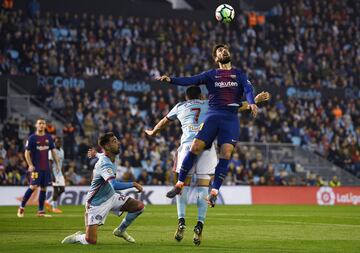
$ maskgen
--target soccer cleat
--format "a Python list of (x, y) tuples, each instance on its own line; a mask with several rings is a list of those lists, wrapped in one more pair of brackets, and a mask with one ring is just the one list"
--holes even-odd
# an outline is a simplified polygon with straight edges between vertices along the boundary
[(37, 213), (37, 217), (52, 217), (52, 215), (47, 214), (46, 215), (44, 211), (38, 211)]
[(63, 211), (57, 208), (52, 208), (52, 212), (55, 213), (59, 214), (63, 213)]
[(194, 231), (193, 242), (196, 246), (199, 246), (201, 244), (202, 236), (203, 224), (201, 222), (197, 222), (199, 223), (194, 227)]
[(64, 238), (61, 243), (64, 244), (73, 244), (79, 242), (76, 240), (76, 236), (80, 235), (83, 233), (80, 231), (77, 232)]
[(47, 201), (45, 201), (44, 204), (46, 208), (47, 212), (52, 212), (53, 209), (51, 204)]
[(181, 194), (183, 186), (184, 186), (184, 183), (183, 182), (179, 182), (168, 192), (167, 192), (166, 196), (169, 198), (173, 198), (177, 195)]
[(217, 198), (218, 192), (214, 189), (213, 188), (207, 198), (208, 205), (213, 208), (215, 206)]
[(179, 242), (183, 239), (185, 230), (186, 228), (185, 222), (182, 217), (181, 219), (179, 219), (178, 227), (174, 235), (174, 239), (178, 241)]
[(25, 211), (23, 207), (19, 207), (17, 212), (17, 216), (20, 218), (23, 218), (24, 217), (24, 213)]
[(123, 238), (125, 240), (130, 243), (135, 243), (135, 239), (131, 236), (125, 231), (121, 232), (118, 228), (115, 228), (113, 231), (113, 233), (115, 236)]

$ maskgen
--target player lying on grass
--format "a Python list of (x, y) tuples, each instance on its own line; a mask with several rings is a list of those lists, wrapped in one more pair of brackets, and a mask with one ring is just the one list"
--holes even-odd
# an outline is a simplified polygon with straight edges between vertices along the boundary
[(96, 244), (98, 227), (104, 224), (107, 217), (110, 211), (119, 216), (124, 212), (128, 212), (119, 226), (113, 230), (113, 234), (124, 239), (128, 242), (133, 243), (135, 242), (134, 238), (129, 235), (126, 231), (127, 227), (144, 211), (144, 205), (142, 202), (123, 195), (118, 191), (134, 187), (141, 192), (143, 188), (141, 185), (135, 182), (122, 182), (115, 179), (116, 167), (114, 163), (116, 155), (118, 155), (120, 143), (113, 133), (109, 132), (101, 136), (98, 141), (99, 146), (104, 150), (104, 154), (100, 156), (93, 171), (93, 177), (87, 197), (85, 217), (86, 233), (84, 234), (79, 231), (63, 239), (62, 243), (65, 244), (79, 243), (84, 244)]
[(203, 123), (182, 163), (178, 181), (174, 188), (167, 193), (167, 197), (172, 198), (181, 193), (187, 175), (193, 166), (198, 157), (206, 148), (210, 148), (216, 138), (220, 148), (219, 161), (216, 167), (214, 180), (212, 184), (212, 189), (208, 197), (209, 203), (214, 206), (217, 198), (218, 192), (227, 174), (229, 161), (240, 134), (239, 120), (237, 115), (238, 109), (241, 104), (241, 99), (244, 94), (254, 117), (256, 117), (258, 109), (254, 100), (252, 86), (245, 73), (238, 69), (232, 67), (231, 62), (231, 55), (228, 46), (223, 44), (218, 44), (213, 49), (213, 57), (219, 68), (210, 70), (194, 76), (188, 77), (176, 77), (160, 76), (158, 80), (181, 86), (200, 85), (206, 85), (208, 92), (209, 104), (209, 108)]
[[(211, 148), (202, 152), (193, 166), (185, 180), (181, 195), (177, 195), (176, 199), (178, 218), (178, 226), (174, 236), (177, 241), (182, 241), (186, 227), (185, 222), (185, 213), (188, 197), (189, 187), (192, 176), (196, 177), (196, 196), (198, 211), (198, 220), (194, 230), (193, 241), (195, 245), (200, 245), (202, 238), (202, 232), (208, 206), (206, 198), (211, 177), (214, 174), (216, 165), (218, 161), (214, 143)], [(204, 120), (206, 112), (208, 111), (208, 100), (201, 100), (201, 89), (196, 86), (192, 86), (186, 89), (186, 101), (176, 104), (170, 111), (153, 129), (145, 130), (146, 134), (150, 136), (154, 136), (167, 126), (172, 121), (177, 119), (180, 121), (182, 129), (181, 144), (177, 151), (174, 163), (174, 169), (178, 176), (180, 170), (180, 166), (194, 139)], [(254, 98), (256, 103), (269, 100), (270, 96), (268, 92), (262, 92)], [(249, 106), (245, 101), (240, 108), (241, 111), (249, 109)]]

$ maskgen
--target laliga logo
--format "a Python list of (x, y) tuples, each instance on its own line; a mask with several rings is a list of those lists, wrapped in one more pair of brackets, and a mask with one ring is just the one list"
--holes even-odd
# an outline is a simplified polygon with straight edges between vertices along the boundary
[(330, 187), (321, 187), (317, 192), (317, 201), (319, 205), (334, 205), (335, 203), (335, 193), (334, 193), (332, 188)]

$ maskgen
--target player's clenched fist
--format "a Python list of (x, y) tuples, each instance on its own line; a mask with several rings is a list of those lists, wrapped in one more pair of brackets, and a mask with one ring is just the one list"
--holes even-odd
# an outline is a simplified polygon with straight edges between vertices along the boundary
[(158, 77), (155, 79), (163, 82), (170, 82), (171, 81), (170, 77), (169, 77), (165, 75), (164, 75), (160, 77)]

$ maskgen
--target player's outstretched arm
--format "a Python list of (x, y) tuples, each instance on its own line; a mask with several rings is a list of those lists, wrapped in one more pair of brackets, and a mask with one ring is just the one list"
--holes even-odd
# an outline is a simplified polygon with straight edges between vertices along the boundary
[(110, 186), (111, 184), (115, 191), (117, 191), (127, 189), (134, 187), (140, 192), (143, 190), (143, 187), (139, 184), (135, 182), (124, 182), (117, 180), (114, 178), (109, 180)]
[(188, 77), (174, 77), (170, 78), (169, 76), (164, 75), (160, 77), (157, 77), (156, 80), (164, 82), (167, 82), (175, 85), (182, 86), (200, 85), (205, 83), (206, 77), (205, 73), (202, 73), (200, 74)]
[(168, 125), (170, 121), (167, 117), (165, 117), (159, 121), (153, 129), (149, 129), (145, 130), (145, 133), (150, 136), (154, 136), (158, 133)]
[[(262, 92), (257, 95), (254, 100), (255, 100), (255, 103), (258, 104), (262, 102), (269, 101), (271, 97), (270, 93), (262, 91)], [(241, 111), (250, 110), (250, 106), (248, 102), (244, 101), (243, 103), (242, 101), (242, 105), (239, 109), (239, 111)]]

